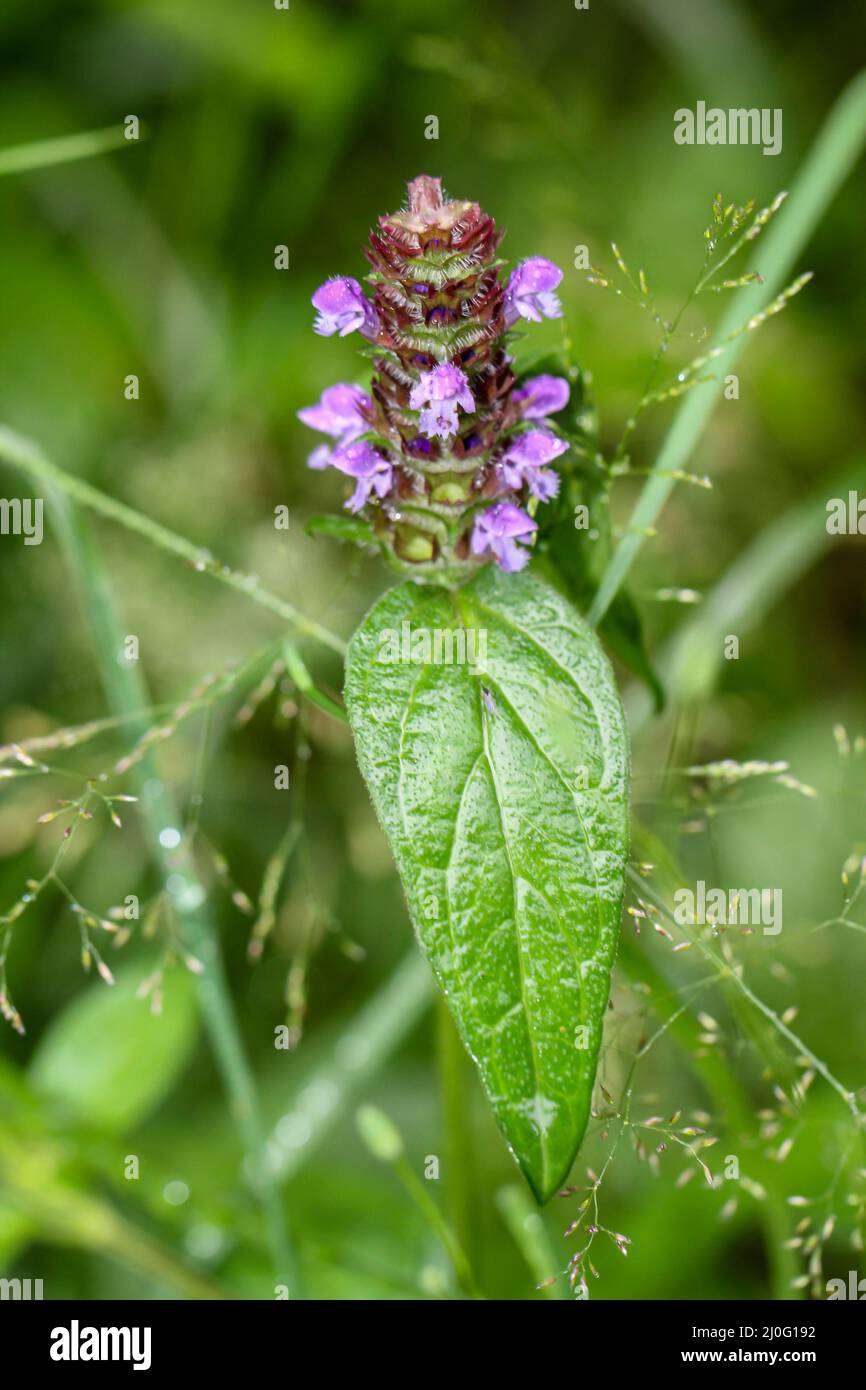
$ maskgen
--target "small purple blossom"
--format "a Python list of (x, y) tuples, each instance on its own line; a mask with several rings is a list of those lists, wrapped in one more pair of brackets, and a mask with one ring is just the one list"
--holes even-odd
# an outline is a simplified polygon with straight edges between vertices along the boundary
[(328, 445), (322, 444), (314, 449), (308, 456), (306, 461), (309, 468), (316, 470), (322, 470), (328, 467), (332, 462), (332, 450)]
[[(318, 404), (301, 409), (297, 413), (299, 419), (311, 428), (334, 437), (342, 444), (351, 442), (369, 426), (361, 412), (372, 408), (372, 402), (363, 390), (355, 385), (340, 383), (325, 390)], [(324, 469), (331, 461), (331, 450), (325, 445), (320, 445), (308, 456), (307, 465), (314, 469)]]
[(455, 434), (458, 428), (458, 406), (468, 413), (475, 411), (475, 402), (466, 376), (460, 369), (449, 363), (438, 364), (432, 371), (422, 373), (410, 393), (409, 404), (411, 409), (420, 411), (419, 428), (429, 438), (447, 438)]
[(357, 479), (356, 490), (346, 504), (350, 511), (357, 512), (366, 504), (372, 494), (381, 499), (389, 492), (393, 484), (394, 470), (387, 458), (366, 441), (355, 441), (338, 447), (331, 455), (330, 462), (341, 472)]
[(502, 477), (509, 487), (519, 488), (527, 484), (532, 495), (545, 501), (557, 495), (559, 488), (559, 478), (557, 474), (548, 470), (546, 466), (569, 449), (568, 443), (546, 430), (534, 429), (515, 437), (500, 461), (499, 468)]
[(522, 569), (530, 558), (528, 550), (517, 543), (521, 540), (528, 541), (531, 534), (537, 530), (537, 523), (525, 512), (514, 504), (504, 502), (495, 504), (476, 517), (470, 543), (471, 551), (476, 556), (491, 555), (505, 572), (514, 572)]
[(513, 392), (512, 399), (521, 406), (521, 412), (524, 419), (531, 420), (543, 419), (564, 409), (570, 398), (570, 384), (565, 378), (542, 374), (525, 380), (522, 386)]
[(359, 387), (351, 384), (339, 383), (325, 389), (318, 404), (297, 411), (298, 418), (311, 428), (346, 442), (356, 437), (367, 428), (367, 423), (361, 412), (372, 410), (371, 398)]
[(319, 313), (314, 323), (314, 331), (323, 336), (330, 336), (337, 332), (342, 337), (357, 329), (367, 338), (374, 338), (379, 330), (379, 319), (374, 307), (366, 297), (358, 281), (350, 277), (340, 276), (328, 280), (312, 295), (312, 303)]
[(507, 283), (505, 297), (505, 320), (507, 328), (513, 326), (520, 317), (539, 323), (543, 317), (554, 318), (560, 317), (562, 313), (560, 302), (554, 291), (564, 277), (562, 270), (544, 257), (533, 257), (519, 264), (512, 272)]

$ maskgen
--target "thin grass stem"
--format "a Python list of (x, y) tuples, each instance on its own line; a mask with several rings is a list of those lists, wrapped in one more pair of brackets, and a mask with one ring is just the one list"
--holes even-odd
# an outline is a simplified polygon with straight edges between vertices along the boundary
[[(245, 1153), (248, 1176), (261, 1207), (266, 1240), (271, 1250), (277, 1282), (287, 1284), (294, 1299), (302, 1296), (300, 1272), (288, 1234), (281, 1199), (267, 1160), (264, 1133), (254, 1076), (242, 1042), (221, 955), (217, 930), (207, 911), (205, 890), (198, 878), (188, 842), (175, 843), (182, 818), (169, 788), (159, 776), (153, 752), (149, 750), (131, 769), (152, 856), (170, 895), (185, 944), (205, 967), (197, 981), (202, 1016)], [(100, 670), (108, 701), (115, 715), (131, 715), (150, 704), (138, 666), (119, 663), (123, 637), (102, 560), (70, 502), (55, 492), (52, 498), (54, 518), (70, 567), (77, 579), (92, 624)]]
[[(828, 115), (796, 179), (786, 206), (766, 233), (749, 270), (760, 270), (764, 282), (737, 290), (716, 334), (717, 347), (741, 325), (765, 310), (779, 292), (788, 273), (857, 160), (866, 142), (866, 71), (862, 72), (846, 87)], [(684, 397), (633, 512), (626, 533), (613, 553), (589, 610), (588, 619), (596, 626), (611, 605), (676, 483), (671, 474), (685, 468), (707, 424), (726, 374), (730, 372), (749, 335), (743, 334), (731, 339), (716, 360), (717, 378)]]

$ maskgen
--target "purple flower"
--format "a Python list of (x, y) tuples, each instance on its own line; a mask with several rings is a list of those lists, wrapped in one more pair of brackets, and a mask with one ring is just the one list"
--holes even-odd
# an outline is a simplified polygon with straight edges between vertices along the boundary
[(345, 336), (358, 328), (366, 338), (374, 338), (379, 330), (379, 319), (374, 307), (365, 296), (358, 281), (350, 277), (336, 277), (327, 281), (317, 289), (312, 298), (312, 304), (319, 312), (314, 324), (314, 331), (323, 336), (330, 336), (338, 332), (340, 336)]
[(475, 411), (475, 402), (466, 376), (461, 370), (451, 364), (446, 363), (438, 365), (430, 371), (422, 373), (410, 393), (409, 403), (412, 410), (420, 410), (419, 429), (430, 438), (446, 438), (456, 433), (458, 426), (458, 406), (468, 413)]
[(512, 399), (521, 405), (523, 418), (529, 420), (543, 419), (564, 409), (570, 399), (570, 386), (565, 378), (542, 374), (525, 380), (522, 386), (513, 392)]
[(368, 442), (357, 441), (341, 445), (331, 455), (330, 461), (339, 471), (358, 480), (355, 492), (346, 504), (349, 510), (356, 512), (362, 508), (372, 494), (381, 499), (389, 492), (393, 484), (394, 470), (389, 460)]
[(507, 327), (512, 327), (520, 316), (534, 322), (540, 322), (542, 317), (555, 318), (560, 317), (562, 312), (559, 299), (553, 292), (562, 280), (563, 274), (561, 269), (544, 257), (533, 257), (519, 264), (512, 272), (507, 283), (505, 297), (505, 322)]
[(546, 430), (534, 429), (515, 437), (500, 460), (499, 467), (501, 475), (508, 486), (517, 489), (527, 484), (532, 495), (542, 500), (548, 500), (556, 495), (559, 489), (559, 478), (557, 474), (547, 470), (546, 466), (569, 449), (568, 443)]
[(322, 470), (328, 467), (332, 462), (332, 451), (327, 445), (323, 444), (316, 447), (308, 456), (306, 461), (309, 468), (316, 470)]
[(323, 392), (318, 404), (301, 409), (297, 413), (299, 419), (313, 429), (347, 442), (356, 437), (368, 427), (360, 411), (373, 408), (369, 397), (360, 387), (350, 384), (338, 383)]
[[(302, 422), (314, 429), (337, 438), (341, 444), (351, 442), (369, 426), (360, 411), (372, 409), (372, 402), (363, 390), (355, 385), (339, 383), (325, 390), (318, 404), (301, 409), (297, 413)], [(307, 466), (314, 469), (323, 469), (331, 463), (331, 451), (326, 445), (320, 445), (308, 456)]]
[(527, 540), (537, 528), (537, 523), (523, 510), (512, 504), (503, 502), (495, 504), (476, 518), (470, 542), (472, 553), (476, 556), (481, 556), (489, 553), (506, 573), (521, 570), (530, 558), (529, 551), (518, 544), (518, 540)]

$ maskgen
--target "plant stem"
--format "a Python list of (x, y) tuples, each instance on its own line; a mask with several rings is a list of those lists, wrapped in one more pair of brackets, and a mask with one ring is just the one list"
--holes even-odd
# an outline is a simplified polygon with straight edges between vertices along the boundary
[(126, 140), (123, 128), (118, 124), (100, 130), (78, 133), (49, 140), (31, 142), (0, 150), (0, 176), (27, 172), (99, 155), (124, 146), (130, 147), (137, 142)]
[(475, 1231), (475, 1180), (467, 1067), (468, 1060), (444, 997), (438, 994), (436, 1003), (437, 1054), (445, 1137), (445, 1193), (450, 1222), (470, 1263), (476, 1248)]
[[(714, 338), (718, 345), (742, 323), (760, 312), (778, 292), (797, 255), (808, 242), (821, 217), (856, 162), (866, 140), (866, 72), (861, 72), (845, 89), (830, 112), (797, 177), (787, 205), (766, 233), (757, 257), (750, 260), (749, 269), (762, 271), (763, 285), (750, 285), (737, 292)], [(587, 616), (597, 626), (615, 597), (676, 482), (670, 475), (683, 469), (696, 446), (713, 409), (726, 374), (730, 372), (747, 338), (745, 334), (733, 339), (716, 359), (717, 379), (685, 395), (629, 521), (628, 529), (610, 560)]]
[[(672, 703), (704, 704), (711, 697), (723, 659), (724, 634), (753, 632), (780, 598), (813, 566), (833, 542), (824, 525), (815, 525), (815, 517), (824, 511), (827, 497), (844, 496), (862, 479), (866, 462), (861, 455), (841, 470), (825, 476), (818, 489), (759, 532), (741, 552), (709, 592), (694, 616), (684, 623), (653, 658)], [(653, 701), (637, 683), (623, 694), (633, 739), (653, 715)]]
[(550, 1300), (563, 1300), (567, 1297), (560, 1278), (561, 1270), (557, 1269), (556, 1254), (537, 1206), (524, 1186), (513, 1184), (498, 1189), (495, 1200), (506, 1226), (524, 1258), (544, 1298)]
[[(720, 980), (734, 986), (754, 1008), (764, 1016), (771, 1025), (787, 1042), (796, 1056), (804, 1058), (840, 1098), (858, 1129), (864, 1128), (864, 1116), (859, 1108), (855, 1092), (843, 1085), (827, 1066), (783, 1020), (755, 994), (738, 973), (697, 932), (691, 938), (701, 953), (718, 971)], [(626, 874), (641, 896), (652, 902), (672, 924), (679, 925), (664, 898), (649, 885), (631, 866)]]
[[(299, 1117), (303, 1119), (309, 1135), (303, 1146), (282, 1144), (280, 1123), (272, 1133), (270, 1143), (280, 1152), (275, 1164), (280, 1179), (289, 1180), (310, 1159), (327, 1136), (346, 1115), (359, 1094), (432, 1004), (434, 985), (430, 969), (414, 945), (388, 977), (347, 1025), (331, 1051), (331, 1059), (307, 1072), (300, 1078), (294, 1105), (288, 1107), (283, 1119)], [(324, 1092), (334, 1097), (333, 1102), (327, 1109), (308, 1101)]]
[[(633, 936), (626, 932), (623, 936), (618, 957), (619, 964), (628, 976), (649, 986), (654, 1011), (697, 1071), (718, 1113), (724, 1117), (729, 1130), (734, 1137), (747, 1133), (754, 1120), (753, 1108), (750, 1100), (718, 1054), (700, 1046), (701, 1027), (691, 1011), (680, 1003), (678, 992), (670, 986), (662, 973), (638, 947)], [(788, 1300), (798, 1296), (791, 1286), (798, 1269), (795, 1254), (783, 1244), (789, 1234), (788, 1211), (771, 1178), (770, 1166), (757, 1150), (750, 1156), (755, 1178), (766, 1177), (766, 1198), (756, 1203), (757, 1215), (763, 1229), (768, 1264), (771, 1274), (773, 1297), (777, 1300)], [(646, 892), (646, 882), (641, 879), (641, 892)]]
[(22, 1143), (7, 1123), (0, 1139), (0, 1176), (2, 1180), (4, 1205), (19, 1213), (36, 1226), (42, 1238), (105, 1256), (123, 1267), (178, 1290), (191, 1300), (220, 1299), (223, 1295), (217, 1286), (195, 1269), (184, 1263), (163, 1243), (122, 1216), (106, 1202), (57, 1177), (46, 1182), (46, 1173), (57, 1174), (61, 1147), (48, 1140)]
[(394, 1162), (394, 1168), (407, 1192), (446, 1250), (462, 1290), (469, 1299), (483, 1298), (475, 1282), (466, 1252), (459, 1239), (422, 1182), (415, 1173), (405, 1156), (401, 1156)]
[(298, 611), (294, 606), (265, 589), (255, 576), (234, 570), (214, 558), (210, 553), (133, 508), (103, 493), (85, 481), (67, 473), (45, 457), (34, 443), (0, 425), (0, 457), (48, 487), (54, 487), (75, 501), (143, 536), (159, 547), (188, 562), (197, 571), (204, 572), (273, 612), (298, 632), (343, 656), (347, 646), (340, 637)]
[[(277, 1281), (288, 1285), (294, 1299), (302, 1296), (299, 1271), (288, 1236), (280, 1196), (266, 1156), (266, 1147), (254, 1077), (242, 1043), (221, 956), (218, 933), (205, 908), (206, 891), (198, 879), (188, 842), (169, 848), (163, 844), (166, 829), (178, 830), (182, 822), (171, 792), (159, 776), (155, 759), (150, 751), (134, 764), (132, 770), (153, 859), (165, 883), (171, 881), (170, 899), (181, 924), (183, 940), (205, 967), (197, 982), (203, 1019), (246, 1154), (251, 1183), (261, 1206), (267, 1240), (272, 1253)], [(69, 563), (77, 578), (92, 623), (103, 684), (113, 713), (140, 719), (139, 734), (147, 727), (140, 713), (150, 702), (138, 667), (120, 662), (123, 639), (103, 562), (73, 507), (56, 492), (52, 498), (54, 517)]]

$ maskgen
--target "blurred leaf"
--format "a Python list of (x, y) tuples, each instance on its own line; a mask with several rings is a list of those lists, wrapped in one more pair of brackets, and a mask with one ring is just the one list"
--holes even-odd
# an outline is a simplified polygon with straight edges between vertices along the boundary
[(81, 159), (89, 158), (129, 144), (125, 139), (123, 127), (119, 125), (107, 129), (60, 137), (54, 140), (36, 141), (0, 150), (0, 175), (23, 173)]
[[(498, 1122), (539, 1200), (551, 1198), (570, 1168), (586, 1126), (618, 929), (627, 836), (627, 752), (622, 707), (601, 647), (568, 601), (534, 575), (508, 575), (490, 569), (456, 594), (401, 584), (375, 605), (350, 644), (345, 695), (361, 767), (397, 860), (415, 926), (481, 1077)], [(407, 621), (429, 631), (457, 628), (487, 633), (482, 667), (378, 661), (384, 631), (400, 632)]]
[(376, 1159), (384, 1163), (392, 1163), (404, 1154), (404, 1145), (400, 1133), (388, 1115), (378, 1107), (364, 1104), (356, 1113), (356, 1124), (361, 1138), (367, 1148)]
[(118, 1133), (137, 1124), (168, 1095), (188, 1060), (196, 1038), (198, 1023), (194, 981), (186, 971), (176, 967), (167, 978), (162, 1013), (154, 1016), (147, 1002), (136, 997), (136, 991), (148, 971), (140, 966), (119, 972), (114, 988), (96, 984), (74, 999), (50, 1026), (38, 1044), (31, 1063), (30, 1074), (35, 1092), (73, 1112), (78, 1120)]
[(372, 527), (369, 523), (359, 519), (345, 516), (323, 514), (310, 517), (305, 528), (306, 534), (312, 536), (320, 535), (360, 545), (375, 545)]
[(0, 1270), (7, 1268), (32, 1238), (37, 1228), (34, 1222), (24, 1213), (0, 1206)]

